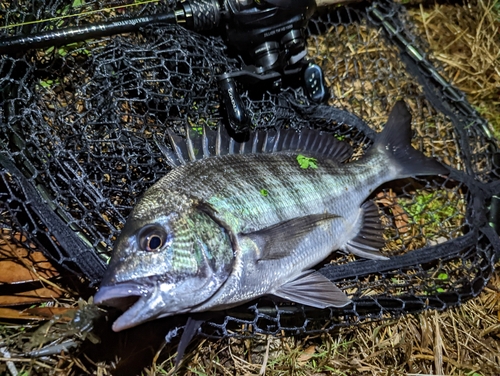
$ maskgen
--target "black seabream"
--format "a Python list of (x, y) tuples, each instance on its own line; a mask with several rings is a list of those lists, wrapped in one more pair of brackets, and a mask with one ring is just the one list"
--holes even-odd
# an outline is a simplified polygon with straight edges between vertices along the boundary
[(384, 244), (377, 206), (366, 198), (380, 185), (391, 180), (418, 175), (446, 174), (448, 170), (438, 162), (425, 156), (411, 146), (411, 117), (403, 101), (394, 106), (384, 129), (364, 157), (354, 162), (345, 162), (351, 155), (351, 146), (337, 140), (331, 135), (309, 130), (296, 131), (256, 132), (247, 143), (237, 144), (223, 132), (203, 130), (203, 135), (194, 136), (190, 131), (186, 140), (170, 135), (173, 153), (165, 149), (165, 154), (175, 168), (145, 192), (132, 211), (116, 243), (109, 267), (95, 298), (95, 303), (116, 306), (126, 310), (113, 324), (113, 330), (119, 331), (156, 318), (183, 313), (226, 309), (264, 295), (274, 295), (298, 303), (319, 308), (346, 306), (351, 301), (339, 288), (312, 268), (336, 250), (347, 252), (369, 259), (385, 259), (379, 250)]

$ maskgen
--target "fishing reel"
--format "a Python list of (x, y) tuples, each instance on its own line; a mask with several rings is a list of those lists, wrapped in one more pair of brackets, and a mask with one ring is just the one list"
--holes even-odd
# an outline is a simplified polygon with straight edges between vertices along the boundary
[(227, 116), (228, 127), (233, 137), (244, 138), (251, 127), (251, 121), (241, 99), (238, 89), (238, 82), (246, 87), (256, 85), (268, 87), (275, 90), (282, 87), (284, 78), (291, 77), (301, 79), (306, 93), (313, 102), (319, 103), (327, 99), (328, 93), (324, 82), (322, 68), (306, 59), (306, 45), (305, 30), (309, 20), (316, 8), (316, 0), (225, 0), (220, 7), (217, 0), (206, 1), (198, 0), (188, 0), (179, 4), (182, 10), (178, 14), (178, 24), (186, 23), (186, 27), (200, 30), (223, 21), (225, 37), (228, 46), (239, 53), (246, 63), (240, 71), (225, 72), (218, 76), (218, 83)]
[[(228, 130), (233, 137), (244, 139), (251, 127), (251, 122), (238, 90), (238, 84), (248, 87), (257, 85), (277, 89), (281, 88), (284, 79), (290, 77), (297, 82), (301, 80), (306, 93), (313, 102), (319, 103), (327, 99), (328, 94), (320, 67), (306, 59), (306, 47), (305, 30), (309, 20), (316, 8), (316, 0), (186, 0), (178, 3), (174, 11), (165, 13), (118, 19), (106, 22), (66, 28), (28, 35), (17, 36), (0, 39), (0, 54), (9, 54), (33, 48), (43, 48), (77, 42), (93, 38), (137, 31), (153, 24), (178, 24), (195, 31), (213, 30), (222, 24), (227, 45), (245, 59), (242, 70), (221, 73), (217, 78), (226, 115)], [(323, 6), (326, 1), (320, 1)]]

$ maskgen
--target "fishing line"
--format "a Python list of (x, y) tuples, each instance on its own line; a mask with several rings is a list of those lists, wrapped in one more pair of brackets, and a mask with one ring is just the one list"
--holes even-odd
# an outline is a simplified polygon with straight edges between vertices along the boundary
[[(8, 25), (4, 26), (0, 26), (0, 30), (4, 29), (8, 29), (16, 27), (29, 25), (47, 22), (63, 20), (64, 19), (74, 17), (80, 17), (102, 12), (109, 12), (118, 9), (128, 8), (130, 7), (159, 2), (159, 0), (145, 0), (147, 1), (142, 1), (132, 4), (128, 4), (112, 7), (106, 8), (90, 11), (67, 15), (65, 15), (49, 18), (31, 21)], [(85, 6), (84, 4), (79, 7)]]

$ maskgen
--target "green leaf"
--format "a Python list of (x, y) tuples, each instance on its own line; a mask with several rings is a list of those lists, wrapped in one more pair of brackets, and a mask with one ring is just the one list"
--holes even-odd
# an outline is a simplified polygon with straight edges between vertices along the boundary
[(299, 166), (303, 169), (308, 169), (306, 168), (316, 169), (317, 167), (317, 158), (307, 157), (301, 154), (300, 153), (297, 157), (297, 162), (298, 160)]
[(41, 79), (40, 84), (43, 88), (50, 88), (51, 86), (54, 82), (53, 80), (42, 80)]
[(449, 278), (448, 274), (444, 273), (441, 273), (436, 277), (440, 280), (448, 280)]
[(267, 197), (269, 193), (268, 190), (264, 189), (262, 189), (261, 188), (260, 193), (263, 197)]
[(58, 52), (58, 54), (62, 57), (66, 56), (68, 53), (68, 49), (64, 47), (60, 48), (59, 48), (57, 52)]
[(67, 5), (65, 6), (61, 9), (56, 10), (56, 14), (61, 15), (67, 15), (69, 11), (70, 7), (70, 5)]

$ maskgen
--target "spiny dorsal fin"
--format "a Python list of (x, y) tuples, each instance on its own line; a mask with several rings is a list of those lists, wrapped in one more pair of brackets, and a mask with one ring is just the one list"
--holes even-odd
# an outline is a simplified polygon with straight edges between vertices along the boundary
[(216, 131), (203, 126), (201, 132), (186, 125), (186, 137), (184, 138), (167, 131), (168, 142), (171, 146), (171, 150), (162, 143), (156, 139), (157, 145), (166, 158), (168, 164), (173, 167), (209, 157), (232, 154), (267, 153), (292, 152), (305, 153), (309, 155), (342, 162), (349, 158), (352, 154), (352, 149), (349, 144), (337, 140), (333, 135), (316, 130), (306, 129), (299, 131), (290, 129), (280, 130), (257, 131), (252, 133), (248, 141), (240, 143), (231, 138), (224, 128), (219, 126)]

